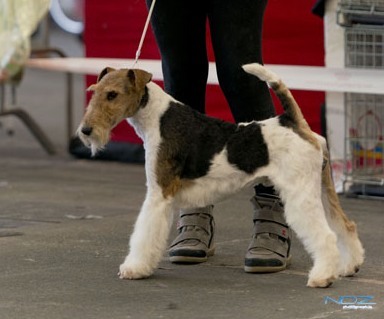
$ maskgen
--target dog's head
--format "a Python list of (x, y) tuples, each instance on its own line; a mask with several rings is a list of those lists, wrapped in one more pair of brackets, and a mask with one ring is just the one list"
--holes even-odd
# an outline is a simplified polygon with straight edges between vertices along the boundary
[(97, 150), (102, 149), (109, 140), (111, 130), (123, 119), (134, 116), (145, 102), (146, 93), (146, 84), (151, 81), (152, 75), (145, 71), (137, 69), (122, 69), (118, 70), (107, 67), (100, 74), (96, 84), (91, 85), (88, 90), (93, 91), (93, 94), (77, 132), (79, 137), (86, 146), (91, 148), (92, 155), (96, 154)]

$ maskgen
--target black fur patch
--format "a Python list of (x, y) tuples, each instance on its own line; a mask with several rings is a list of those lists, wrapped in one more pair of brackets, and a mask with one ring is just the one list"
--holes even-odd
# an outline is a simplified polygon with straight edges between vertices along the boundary
[(267, 144), (265, 142), (262, 134), (260, 125), (255, 122), (246, 126), (239, 126), (235, 133), (231, 135), (227, 143), (228, 159), (230, 163), (235, 165), (242, 170), (249, 174), (255, 172), (257, 168), (267, 165), (269, 161), (269, 156)]
[(262, 166), (268, 164), (268, 154), (266, 145), (262, 137), (259, 124), (252, 124), (246, 127), (239, 127), (235, 124), (226, 122), (221, 120), (205, 116), (187, 106), (172, 102), (169, 108), (163, 115), (160, 122), (160, 133), (164, 141), (161, 143), (159, 152), (164, 152), (162, 158), (166, 157), (174, 169), (179, 174), (180, 178), (192, 179), (201, 177), (207, 174), (210, 167), (212, 158), (217, 154), (222, 151), (226, 144), (230, 163), (235, 165), (240, 169), (250, 173)]
[(283, 114), (279, 116), (279, 124), (284, 127), (295, 129), (297, 126), (297, 124), (288, 114), (284, 113)]
[(144, 94), (141, 99), (140, 104), (140, 105), (143, 109), (147, 104), (149, 99), (149, 95), (147, 86), (145, 86), (145, 90)]

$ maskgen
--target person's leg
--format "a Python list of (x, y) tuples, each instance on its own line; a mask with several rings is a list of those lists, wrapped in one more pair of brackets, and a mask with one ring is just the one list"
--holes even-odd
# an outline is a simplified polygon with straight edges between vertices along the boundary
[[(186, 1), (174, 0), (156, 1), (151, 21), (152, 28), (160, 51), (161, 56), (165, 91), (171, 95), (176, 99), (203, 113), (205, 112), (205, 98), (206, 84), (208, 72), (208, 63), (206, 49), (206, 5), (204, 0), (190, 0)], [(151, 4), (152, 0), (147, 0), (147, 7)]]
[[(245, 64), (255, 62), (262, 63), (262, 28), (264, 11), (268, 0), (210, 0), (208, 12), (213, 47), (215, 54), (219, 82), (228, 102), (236, 122), (248, 122), (254, 120), (262, 120), (275, 116), (275, 111), (267, 85), (255, 77), (245, 73), (241, 67)], [(252, 199), (254, 210), (254, 226), (253, 237), (245, 257), (245, 272), (272, 272), (284, 269), (289, 261), (289, 253), (290, 245), (289, 230), (283, 218), (283, 209), (280, 201), (273, 188), (257, 184), (255, 188), (255, 195)]]
[[(208, 70), (208, 62), (206, 48), (206, 0), (162, 0), (156, 2), (151, 22), (157, 43), (161, 54), (165, 91), (178, 100), (205, 114), (205, 95)], [(214, 222), (212, 214), (212, 206), (180, 211), (178, 223), (178, 234), (171, 244), (169, 253), (171, 262), (193, 263), (203, 262), (214, 253)], [(147, 5), (150, 6), (151, 0), (147, 0)]]
[(254, 76), (248, 74), (242, 69), (242, 65), (254, 62), (262, 63), (262, 52), (261, 50), (263, 16), (267, 0), (241, 0), (237, 1), (229, 0), (210, 0), (208, 15), (216, 63), (219, 82), (231, 109), (231, 111), (236, 122), (248, 122), (254, 120), (262, 120), (275, 116), (275, 110), (272, 102), (267, 84)]

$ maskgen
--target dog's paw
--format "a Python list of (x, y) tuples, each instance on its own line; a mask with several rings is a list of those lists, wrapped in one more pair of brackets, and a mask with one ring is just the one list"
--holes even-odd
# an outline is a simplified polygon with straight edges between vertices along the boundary
[(339, 276), (339, 264), (338, 260), (331, 262), (316, 263), (309, 273), (307, 285), (308, 287), (319, 288), (326, 288), (332, 285), (332, 284)]
[(122, 279), (128, 279), (132, 280), (135, 279), (141, 279), (146, 278), (152, 275), (153, 271), (150, 267), (143, 265), (133, 263), (129, 262), (124, 262), (124, 263), (120, 265), (118, 276)]
[(360, 265), (353, 265), (349, 267), (345, 269), (344, 269), (340, 272), (340, 276), (345, 277), (351, 277), (358, 273), (360, 269)]
[(318, 269), (312, 269), (309, 275), (308, 281), (307, 284), (308, 287), (317, 288), (326, 288), (331, 286), (332, 284), (338, 277), (337, 273), (336, 273), (334, 268), (326, 269), (322, 269), (316, 268)]
[(355, 275), (360, 269), (360, 268), (364, 261), (364, 251), (361, 247), (361, 250), (356, 249), (353, 253), (346, 258), (344, 259), (339, 272), (341, 277), (350, 277)]
[(307, 286), (313, 288), (327, 288), (331, 286), (336, 279), (335, 275), (334, 277), (333, 275), (332, 277), (316, 279), (317, 278), (309, 278), (308, 283), (307, 281)]

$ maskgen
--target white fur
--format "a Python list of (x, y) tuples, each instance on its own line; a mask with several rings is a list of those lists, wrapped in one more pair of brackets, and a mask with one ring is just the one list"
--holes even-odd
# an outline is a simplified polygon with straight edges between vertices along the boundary
[(172, 201), (163, 198), (161, 188), (157, 183), (155, 171), (158, 147), (161, 141), (159, 126), (159, 119), (169, 106), (169, 102), (174, 100), (170, 95), (165, 94), (157, 84), (152, 82), (147, 85), (151, 98), (145, 108), (143, 108), (133, 117), (126, 119), (134, 128), (143, 141), (145, 149), (145, 165), (148, 191), (137, 220), (130, 241), (130, 253), (125, 259), (124, 263), (120, 266), (120, 277), (127, 279), (136, 279), (150, 276), (160, 261), (163, 253), (166, 247), (170, 225), (172, 221)]
[[(308, 287), (327, 287), (340, 275), (352, 275), (363, 262), (364, 251), (353, 225), (346, 218), (335, 199), (334, 189), (329, 187), (322, 191), (322, 179), (329, 185), (329, 178), (322, 174), (323, 157), (328, 157), (325, 140), (318, 136), (314, 139), (304, 121), (301, 117), (301, 113), (289, 92), (277, 75), (257, 64), (243, 66), (246, 71), (257, 76), (271, 84), (278, 83), (275, 88), (279, 93), (288, 95), (292, 105), (286, 105), (287, 111), (291, 107), (297, 123), (304, 126), (294, 129), (281, 126), (278, 119), (274, 118), (259, 122), (263, 139), (268, 148), (269, 162), (250, 175), (229, 162), (226, 146), (212, 158), (209, 170), (203, 177), (179, 182), (176, 178), (166, 185), (157, 157), (162, 140), (160, 132), (160, 119), (175, 100), (154, 83), (149, 81), (149, 74), (144, 71), (136, 72), (140, 77), (136, 83), (131, 73), (130, 85), (142, 85), (140, 79), (145, 81), (148, 92), (148, 102), (132, 112), (128, 121), (134, 128), (143, 141), (146, 152), (145, 166), (147, 178), (147, 193), (131, 237), (129, 254), (120, 268), (120, 278), (136, 279), (150, 276), (158, 265), (166, 248), (173, 212), (182, 208), (202, 207), (213, 204), (248, 186), (252, 186), (263, 180), (269, 179), (278, 191), (285, 206), (286, 221), (297, 234), (312, 257), (315, 264), (309, 274)], [(104, 104), (105, 91), (114, 89), (107, 85), (98, 84), (93, 89), (99, 91), (91, 101), (78, 132), (81, 139), (91, 149), (93, 155), (106, 144), (110, 136), (111, 124), (121, 119), (116, 111), (123, 111), (125, 106), (123, 102), (114, 106), (120, 107), (111, 112), (104, 118), (100, 105)], [(138, 97), (137, 94), (124, 95), (125, 101), (132, 97), (134, 104)], [(162, 177), (162, 185), (158, 180), (159, 169)], [(89, 134), (84, 130), (91, 123)], [(121, 77), (124, 72), (114, 73)], [(242, 127), (251, 123), (241, 123)], [(98, 121), (92, 121), (93, 116)]]
[(271, 83), (276, 83), (280, 80), (279, 76), (274, 73), (268, 69), (257, 63), (250, 63), (252, 64), (247, 64), (242, 66), (243, 69), (248, 73), (256, 76), (260, 79), (266, 82)]
[[(265, 167), (259, 169), (253, 174), (247, 174), (228, 162), (226, 148), (213, 158), (208, 174), (193, 181), (193, 185), (181, 190), (173, 197), (163, 198), (161, 187), (157, 183), (155, 171), (158, 147), (161, 141), (159, 130), (159, 119), (174, 99), (165, 93), (155, 83), (149, 83), (148, 87), (150, 99), (147, 105), (128, 121), (143, 140), (146, 151), (147, 194), (136, 223), (130, 242), (130, 251), (120, 269), (120, 278), (135, 279), (150, 276), (158, 264), (166, 247), (173, 211), (181, 208), (202, 207), (216, 202), (248, 186), (256, 184), (258, 180), (268, 177), (278, 190), (285, 205), (286, 220), (302, 241), (313, 259), (314, 265), (309, 275), (308, 285), (314, 287), (325, 287), (332, 283), (340, 274), (347, 274), (345, 263), (340, 261), (340, 252), (337, 243), (339, 239), (334, 232), (340, 233), (336, 226), (333, 231), (327, 222), (321, 198), (321, 178), (323, 153), (307, 141), (300, 137), (290, 129), (280, 126), (278, 120), (274, 118), (262, 121), (262, 133), (270, 154), (270, 163)], [(362, 248), (354, 255), (353, 250), (362, 246), (357, 238), (351, 240), (345, 232), (341, 231), (343, 245), (348, 247), (342, 258), (348, 260), (348, 267), (360, 265), (362, 261)], [(267, 73), (264, 78), (275, 80), (274, 75)]]

